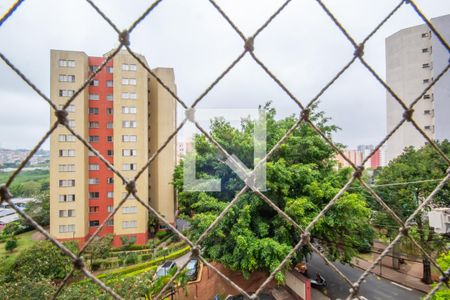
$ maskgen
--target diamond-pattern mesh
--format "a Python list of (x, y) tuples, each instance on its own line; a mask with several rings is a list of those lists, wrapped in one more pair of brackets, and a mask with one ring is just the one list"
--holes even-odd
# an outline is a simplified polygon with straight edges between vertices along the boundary
[[(252, 36), (246, 37), (230, 18), (214, 0), (208, 0), (211, 4), (243, 40), (243, 51), (200, 95), (189, 108), (130, 48), (130, 34), (155, 8), (162, 0), (154, 1), (129, 28), (122, 31), (102, 11), (92, 0), (86, 0), (90, 5), (114, 30), (118, 34), (119, 46), (109, 53), (101, 65), (76, 91), (61, 110), (42, 92), (10, 61), (0, 52), (0, 58), (26, 83), (52, 107), (58, 118), (0, 189), (0, 202), (8, 202), (15, 211), (28, 221), (73, 261), (73, 269), (61, 283), (53, 298), (56, 298), (72, 276), (75, 270), (79, 270), (101, 288), (115, 299), (123, 298), (96, 277), (85, 266), (81, 257), (85, 250), (106, 224), (117, 212), (131, 194), (160, 221), (191, 247), (191, 257), (197, 257), (239, 292), (251, 299), (257, 299), (259, 294), (290, 259), (301, 246), (308, 246), (319, 256), (348, 284), (350, 293), (347, 299), (358, 297), (359, 288), (368, 275), (402, 237), (407, 237), (424, 255), (428, 257), (434, 266), (442, 275), (439, 283), (426, 295), (425, 299), (432, 297), (444, 284), (448, 286), (450, 270), (442, 270), (433, 258), (408, 233), (412, 220), (432, 201), (434, 196), (444, 187), (450, 176), (450, 169), (433, 191), (404, 222), (369, 185), (361, 179), (364, 163), (406, 122), (411, 123), (445, 161), (450, 165), (450, 160), (416, 122), (413, 117), (413, 108), (422, 99), (424, 95), (449, 69), (449, 64), (408, 106), (364, 59), (364, 48), (367, 41), (404, 5), (409, 5), (426, 24), (444, 47), (449, 51), (448, 44), (413, 0), (401, 0), (390, 12), (367, 36), (361, 43), (356, 42), (326, 5), (320, 0), (315, 0), (355, 49), (354, 53), (347, 64), (306, 104), (302, 103), (254, 53), (254, 40), (283, 10), (287, 9), (291, 0), (285, 1)], [(353, 175), (334, 197), (310, 223), (305, 229), (299, 225), (249, 181), (244, 180), (245, 185), (235, 196), (217, 218), (204, 232), (195, 243), (175, 228), (161, 215), (138, 196), (135, 182), (187, 122), (192, 122), (227, 159), (235, 160), (192, 116), (196, 106), (240, 61), (246, 55), (250, 56), (299, 107), (299, 117), (295, 123), (248, 175), (249, 180), (256, 171), (287, 139), (296, 128), (303, 123), (311, 127), (338, 153), (353, 167)], [(171, 94), (186, 111), (186, 117), (174, 131), (131, 180), (127, 179), (80, 135), (68, 125), (66, 109), (115, 55), (124, 47), (167, 92)], [(54, 238), (28, 215), (12, 203), (8, 188), (35, 153), (58, 126), (64, 126), (122, 180), (127, 191), (126, 195), (79, 251), (76, 255)], [(285, 220), (301, 232), (301, 240), (255, 292), (251, 296), (201, 256), (201, 243), (239, 200), (240, 196), (249, 189), (276, 211)], [(359, 166), (354, 165), (328, 136), (321, 131), (319, 127), (310, 120), (309, 113), (312, 106), (319, 98), (358, 59), (369, 72), (393, 97), (404, 109), (403, 119), (382, 140)], [(354, 182), (359, 182), (363, 188), (367, 190), (381, 206), (399, 224), (399, 234), (385, 249), (365, 272), (354, 283), (328, 260), (310, 241), (310, 233), (312, 228), (333, 206), (342, 195)], [(23, 0), (17, 0), (0, 20), (0, 26), (11, 19), (14, 12), (22, 4)], [(156, 297), (160, 300), (173, 281), (186, 266), (187, 261), (173, 276)]]

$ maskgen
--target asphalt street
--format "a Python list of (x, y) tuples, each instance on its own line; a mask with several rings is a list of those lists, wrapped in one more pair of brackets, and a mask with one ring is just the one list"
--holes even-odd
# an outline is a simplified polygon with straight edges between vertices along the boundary
[[(359, 295), (362, 300), (384, 300), (388, 299), (403, 300), (410, 300), (421, 299), (425, 294), (419, 291), (414, 290), (374, 275), (370, 274), (362, 284)], [(324, 262), (319, 256), (314, 255), (311, 260), (307, 263), (309, 277), (314, 278), (318, 272), (324, 277), (327, 282), (327, 295), (332, 299), (346, 299), (349, 294), (349, 285), (342, 279), (328, 266)], [(344, 265), (340, 263), (333, 263), (337, 268), (352, 281), (356, 281), (363, 272), (359, 268), (354, 268), (349, 265)]]

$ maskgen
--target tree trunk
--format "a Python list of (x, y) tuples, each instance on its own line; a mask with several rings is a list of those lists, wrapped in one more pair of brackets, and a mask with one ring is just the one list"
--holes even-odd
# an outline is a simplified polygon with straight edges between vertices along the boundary
[[(423, 254), (422, 253), (423, 273), (422, 281), (427, 284), (431, 284), (432, 283), (431, 272), (431, 264), (429, 259)], [(419, 234), (420, 238), (420, 244), (422, 248), (427, 249), (427, 245), (429, 241), (425, 238), (425, 234), (423, 228), (424, 227), (422, 221), (420, 214), (419, 215), (416, 219)], [(428, 239), (428, 240), (432, 239), (431, 233), (430, 232)]]
[(423, 276), (422, 281), (426, 284), (430, 284), (432, 283), (431, 272), (431, 264), (429, 259), (424, 257), (423, 260)]

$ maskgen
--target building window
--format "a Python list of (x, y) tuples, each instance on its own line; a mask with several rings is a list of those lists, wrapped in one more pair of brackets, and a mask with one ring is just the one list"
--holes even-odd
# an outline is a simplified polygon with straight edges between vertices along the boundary
[(136, 214), (137, 212), (137, 207), (135, 206), (126, 206), (124, 207), (123, 208), (123, 214)]
[(106, 86), (109, 87), (113, 87), (113, 80), (107, 80), (106, 82)]
[(59, 195), (59, 202), (74, 202), (75, 200), (75, 194), (61, 194), (63, 195)]
[(137, 140), (137, 136), (135, 135), (122, 135), (122, 142), (136, 142)]
[(122, 227), (123, 229), (132, 228), (136, 228), (137, 226), (137, 221), (133, 220), (131, 221), (123, 221), (122, 223)]
[(89, 114), (92, 115), (98, 115), (99, 113), (99, 109), (97, 108), (89, 108)]
[(74, 136), (70, 134), (59, 134), (58, 137), (58, 141), (61, 142), (74, 142), (76, 140), (75, 136)]
[(113, 67), (107, 66), (106, 69), (108, 73), (112, 74), (113, 72)]
[(89, 164), (88, 170), (89, 169), (91, 171), (96, 171), (100, 169), (100, 166), (97, 164)]
[(421, 36), (423, 38), (430, 37), (431, 36), (431, 32), (425, 32), (427, 33), (422, 33)]
[(122, 170), (125, 171), (130, 171), (137, 170), (137, 164), (133, 163), (124, 163), (122, 166)]
[(137, 69), (137, 68), (136, 64), (122, 64), (122, 70), (125, 71), (136, 71)]
[(122, 106), (122, 113), (125, 114), (135, 114), (136, 112), (136, 107), (134, 107)]
[(89, 136), (89, 142), (99, 142), (99, 136)]
[(430, 115), (431, 113), (431, 111), (429, 110), (424, 110), (424, 114), (426, 115)]
[(430, 64), (428, 63), (426, 63), (422, 65), (422, 68), (430, 68)]
[(73, 96), (75, 91), (73, 90), (66, 90), (62, 89), (64, 90), (59, 90), (59, 96), (64, 97), (69, 97)]
[(111, 136), (107, 136), (107, 142), (112, 142), (113, 141), (113, 137)]
[(121, 82), (123, 86), (124, 85), (136, 85), (137, 83), (136, 79), (134, 78), (122, 78)]
[(99, 220), (92, 220), (90, 221), (89, 222), (89, 226), (92, 227), (98, 227), (100, 223)]
[(126, 157), (129, 156), (136, 156), (137, 154), (137, 150), (135, 149), (123, 149), (122, 152), (122, 156)]
[(59, 156), (62, 157), (74, 157), (75, 155), (75, 150), (73, 149), (60, 149), (59, 152)]
[(62, 164), (58, 165), (59, 172), (74, 172), (75, 170), (75, 164)]
[(109, 177), (111, 178), (107, 178), (107, 184), (113, 184), (114, 182), (114, 181), (113, 177)]
[(423, 82), (425, 84), (429, 83), (431, 81), (428, 79), (424, 79)]
[(89, 122), (89, 128), (99, 128), (99, 122)]
[(99, 206), (90, 206), (89, 209), (89, 213), (95, 213), (99, 212)]
[(113, 108), (107, 108), (106, 111), (108, 115), (112, 115), (113, 113)]
[(429, 48), (422, 48), (422, 53), (428, 53), (429, 52)]
[(107, 198), (113, 198), (114, 197), (114, 193), (112, 191), (108, 191), (110, 192), (107, 192)]
[(422, 97), (425, 99), (431, 99), (431, 98), (430, 94), (426, 94)]
[(89, 178), (88, 180), (88, 184), (92, 185), (99, 184), (99, 179), (97, 178)]
[(92, 199), (98, 199), (99, 197), (99, 192), (89, 192), (89, 198)]
[(59, 77), (59, 81), (62, 82), (75, 82), (75, 75), (68, 75), (60, 74)]
[(108, 205), (108, 207), (106, 208), (109, 213), (113, 211), (114, 209), (112, 205)]
[(99, 100), (99, 95), (97, 94), (89, 94), (89, 100)]
[(90, 71), (92, 72), (96, 72), (97, 71), (99, 67), (97, 66), (89, 66)]
[(71, 209), (67, 210), (59, 210), (59, 217), (75, 217), (75, 211), (74, 209)]
[(106, 98), (108, 101), (113, 101), (113, 94), (108, 94)]
[(98, 86), (99, 85), (99, 81), (95, 79), (90, 82), (90, 86)]
[(75, 185), (75, 180), (73, 179), (67, 179), (65, 180), (59, 180), (59, 187), (74, 187)]
[(125, 128), (136, 128), (136, 121), (122, 121), (122, 127)]
[[(75, 105), (71, 104), (65, 109), (67, 112), (75, 112)], [(62, 110), (63, 109), (63, 105), (58, 105), (58, 109)]]
[(59, 66), (62, 67), (75, 67), (75, 61), (73, 60), (68, 60), (60, 59), (59, 62)]
[(113, 128), (113, 122), (107, 122), (107, 128)]
[(121, 94), (122, 99), (130, 99), (134, 100), (137, 99), (137, 94), (134, 92), (124, 92), (123, 94), (122, 92), (122, 96)]
[(75, 121), (76, 120), (70, 119), (68, 121), (68, 126), (71, 128), (75, 128)]
[(75, 232), (75, 226), (74, 224), (70, 224), (68, 225), (59, 225), (59, 233), (62, 233)]
[(106, 221), (105, 224), (107, 226), (114, 226), (114, 220), (112, 219), (110, 219)]
[(113, 156), (113, 150), (107, 150), (107, 155), (109, 156)]

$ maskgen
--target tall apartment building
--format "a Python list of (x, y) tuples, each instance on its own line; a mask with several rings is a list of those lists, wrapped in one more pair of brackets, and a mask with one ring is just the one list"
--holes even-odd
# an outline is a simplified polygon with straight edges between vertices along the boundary
[[(449, 63), (449, 53), (426, 25), (420, 25), (401, 30), (386, 39), (386, 72), (387, 82), (400, 97), (408, 104), (421, 94), (425, 88), (440, 74)], [(423, 97), (414, 108), (414, 118), (430, 137), (436, 140), (450, 139), (450, 74), (447, 72)], [(402, 153), (406, 146), (422, 147), (426, 141), (423, 137), (412, 125), (407, 122), (391, 137), (386, 146), (386, 163)], [(403, 109), (389, 93), (387, 93), (387, 131), (390, 132), (398, 123), (402, 119)], [(450, 40), (450, 15), (430, 19), (432, 23), (448, 43)]]
[[(79, 94), (68, 108), (69, 125), (83, 137), (127, 178), (132, 178), (140, 168), (144, 166), (149, 158), (176, 128), (176, 101), (127, 51), (120, 51), (96, 76), (85, 90)], [(72, 135), (65, 127), (59, 126), (51, 136), (50, 161), (50, 233), (60, 240), (76, 239), (82, 243), (88, 239), (105, 220), (108, 215), (126, 194), (122, 180), (117, 176)], [(172, 175), (176, 162), (176, 141), (174, 138), (145, 172), (141, 175), (136, 184), (139, 198), (153, 207), (170, 221), (174, 223), (175, 204), (174, 191), (171, 183)], [(51, 50), (51, 97), (57, 106), (61, 107), (101, 64), (105, 57), (92, 57), (78, 51)], [(121, 237), (125, 236), (139, 244), (145, 243), (148, 238), (148, 210), (131, 196), (123, 205), (113, 218), (101, 231), (100, 235), (115, 233), (114, 245), (121, 245)], [(173, 68), (158, 68), (153, 70), (172, 91), (176, 92)], [(51, 124), (57, 119), (51, 112)]]

